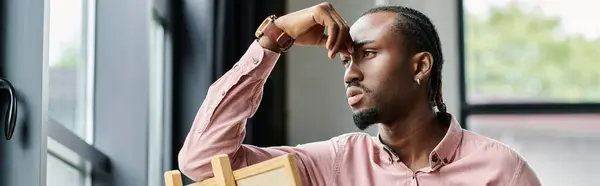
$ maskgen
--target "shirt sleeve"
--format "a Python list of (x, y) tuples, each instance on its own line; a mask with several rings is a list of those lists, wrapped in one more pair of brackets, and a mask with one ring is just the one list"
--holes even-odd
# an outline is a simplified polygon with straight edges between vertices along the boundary
[(179, 167), (183, 174), (196, 181), (202, 180), (213, 176), (210, 160), (214, 155), (227, 154), (231, 160), (233, 170), (238, 169), (276, 157), (289, 153), (294, 153), (303, 185), (326, 185), (330, 175), (333, 175), (333, 166), (336, 159), (336, 154), (339, 150), (337, 137), (327, 141), (311, 143), (292, 147), (287, 146), (263, 148), (242, 144), (245, 134), (246, 120), (254, 115), (262, 98), (264, 83), (274, 67), (280, 55), (264, 48), (255, 40), (240, 60), (226, 73), (210, 86), (207, 95), (198, 112), (178, 156)]

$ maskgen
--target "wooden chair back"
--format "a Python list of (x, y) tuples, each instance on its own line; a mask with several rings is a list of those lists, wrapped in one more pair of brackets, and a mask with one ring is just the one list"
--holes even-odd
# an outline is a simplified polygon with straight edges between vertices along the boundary
[[(292, 153), (281, 156), (240, 169), (232, 171), (230, 161), (227, 155), (220, 155), (214, 156), (211, 160), (211, 164), (213, 169), (214, 177), (187, 186), (270, 186), (301, 186), (301, 182), (295, 159)], [(181, 172), (177, 170), (172, 170), (164, 173), (166, 186), (183, 186)]]

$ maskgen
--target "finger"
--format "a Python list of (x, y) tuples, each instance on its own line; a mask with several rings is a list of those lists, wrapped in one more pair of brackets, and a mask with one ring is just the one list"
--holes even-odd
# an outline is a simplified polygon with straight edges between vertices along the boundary
[(338, 30), (337, 37), (332, 50), (334, 54), (333, 58), (334, 56), (335, 58), (335, 54), (340, 53), (349, 53), (347, 49), (346, 40), (347, 37), (348, 39), (348, 32), (346, 27), (340, 26), (340, 27)]
[(346, 42), (346, 46), (348, 50), (351, 55), (354, 53), (354, 48), (352, 39), (350, 39), (350, 36), (349, 38)]
[(347, 29), (341, 29), (340, 32), (336, 41), (336, 45), (334, 47), (336, 51), (336, 52), (341, 53), (348, 55), (352, 54), (351, 53), (351, 52), (348, 46), (349, 46), (348, 41), (349, 35)]
[(340, 44), (340, 38), (342, 38), (344, 34), (342, 28), (343, 30), (343, 27), (341, 23), (339, 21), (335, 14), (335, 11), (333, 7), (332, 6), (328, 6), (328, 8), (326, 9), (328, 13), (335, 23), (335, 24), (337, 27), (337, 34), (335, 38), (334, 37), (335, 41), (333, 44), (333, 47), (330, 49), (329, 56), (332, 59), (336, 57), (334, 56), (338, 53)]
[(315, 15), (315, 21), (323, 26), (327, 28), (327, 36), (328, 34), (326, 45), (325, 45), (329, 51), (328, 52), (328, 57), (332, 60), (335, 56), (336, 52), (334, 52), (334, 46), (338, 37), (339, 31), (339, 24), (335, 21), (333, 16), (330, 11), (333, 7), (330, 3), (322, 3), (317, 7), (317, 11)]
[(338, 52), (345, 53), (349, 53), (346, 45), (348, 36), (348, 31), (347, 27), (345, 27), (338, 22), (338, 25), (340, 25), (338, 29), (337, 37), (336, 39), (333, 47), (332, 50), (334, 56), (332, 57), (335, 57), (335, 54), (340, 53)]
[(332, 7), (332, 9), (330, 13), (332, 14), (332, 16), (336, 22), (346, 28), (348, 32), (345, 34), (347, 34), (345, 46), (348, 51), (348, 52), (352, 53), (353, 47), (353, 42), (349, 33), (349, 27), (345, 21), (337, 11)]
[(333, 14), (334, 19), (335, 19), (348, 31), (344, 32), (346, 36), (345, 38), (344, 45), (345, 46), (339, 46), (344, 48), (340, 48), (341, 51), (345, 50), (346, 51), (350, 54), (354, 53), (354, 42), (352, 41), (352, 37), (350, 34), (350, 28), (344, 19), (337, 11), (333, 10), (331, 13)]
[(328, 22), (327, 20), (327, 24), (326, 26), (328, 30), (328, 34), (327, 45), (326, 45), (328, 50), (333, 50), (334, 45), (339, 33), (338, 32), (339, 29), (337, 24), (335, 22), (331, 17), (327, 16), (329, 20)]
[(351, 54), (355, 53), (354, 52), (354, 43), (348, 29), (347, 36), (347, 38), (346, 36), (344, 43), (345, 41), (345, 50), (346, 50)]
[(313, 18), (314, 18), (316, 23), (321, 25), (327, 28), (327, 35), (329, 36), (326, 43), (325, 47), (329, 50), (331, 50), (335, 41), (336, 37), (337, 39), (337, 34), (338, 26), (331, 16), (331, 15), (328, 10), (331, 6), (327, 3), (323, 3), (323, 4), (318, 5), (315, 13)]
[(347, 42), (350, 38), (349, 33), (349, 29), (347, 25), (341, 16), (337, 13), (333, 7), (332, 5), (328, 10), (331, 16), (338, 26), (338, 30), (336, 41), (334, 45), (333, 50), (334, 55), (338, 53), (339, 52), (347, 54), (350, 54), (350, 50), (348, 47)]
[(354, 52), (354, 46), (352, 38), (349, 32), (349, 28), (342, 18), (336, 13), (337, 15), (343, 23), (344, 25), (347, 29), (346, 35), (344, 43), (345, 43), (344, 48), (349, 54), (353, 54)]

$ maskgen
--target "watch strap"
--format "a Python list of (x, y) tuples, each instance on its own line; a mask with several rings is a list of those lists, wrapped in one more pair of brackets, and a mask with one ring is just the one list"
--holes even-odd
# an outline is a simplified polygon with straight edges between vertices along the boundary
[(295, 40), (281, 29), (274, 24), (275, 19), (278, 18), (274, 15), (271, 15), (263, 22), (257, 31), (256, 35), (258, 39), (259, 38), (264, 35), (268, 37), (273, 41), (277, 43), (277, 44), (281, 50), (283, 52), (287, 51), (293, 44)]

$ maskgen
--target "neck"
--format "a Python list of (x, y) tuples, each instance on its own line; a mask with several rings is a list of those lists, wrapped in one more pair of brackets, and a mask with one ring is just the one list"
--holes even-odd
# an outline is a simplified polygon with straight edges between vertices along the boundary
[(384, 123), (380, 125), (379, 131), (382, 141), (396, 152), (402, 162), (412, 170), (414, 171), (424, 167), (429, 166), (429, 155), (431, 152), (443, 138), (447, 129), (438, 123), (435, 111), (427, 104), (420, 104), (410, 111), (405, 117), (394, 120), (389, 123)]

